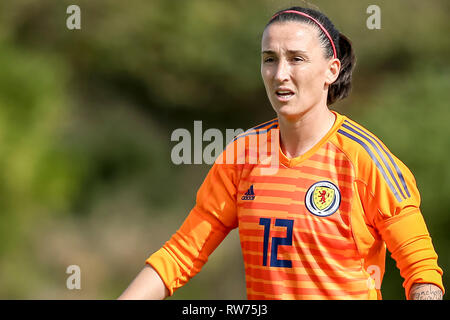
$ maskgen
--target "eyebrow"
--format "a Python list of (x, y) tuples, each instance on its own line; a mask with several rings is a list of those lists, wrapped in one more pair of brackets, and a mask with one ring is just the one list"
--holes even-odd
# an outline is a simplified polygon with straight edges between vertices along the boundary
[[(308, 53), (302, 50), (288, 50), (286, 51), (290, 54), (306, 54)], [(262, 54), (275, 54), (275, 52), (271, 50), (265, 50), (260, 53)]]

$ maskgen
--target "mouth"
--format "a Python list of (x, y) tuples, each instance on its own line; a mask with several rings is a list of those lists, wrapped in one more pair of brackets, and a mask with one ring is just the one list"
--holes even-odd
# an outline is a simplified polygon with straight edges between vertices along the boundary
[(289, 100), (295, 95), (293, 91), (289, 90), (277, 90), (276, 92), (275, 90), (276, 97), (277, 95), (278, 100), (283, 101), (287, 101)]

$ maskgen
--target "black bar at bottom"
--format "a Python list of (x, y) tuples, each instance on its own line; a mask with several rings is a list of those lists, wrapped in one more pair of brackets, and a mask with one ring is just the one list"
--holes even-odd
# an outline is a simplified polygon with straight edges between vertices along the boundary
[(76, 300), (4, 300), (0, 302), (0, 307), (5, 315), (11, 313), (15, 317), (29, 315), (35, 317), (39, 315), (61, 317), (69, 316), (81, 319), (86, 319), (98, 316), (102, 319), (108, 316), (126, 319), (137, 316), (152, 319), (161, 319), (165, 320), (180, 319), (282, 319), (289, 317), (331, 317), (342, 316), (352, 318), (357, 315), (366, 317), (370, 316), (386, 318), (394, 311), (399, 312), (404, 316), (409, 313), (417, 316), (420, 311), (426, 311), (433, 314), (438, 314), (439, 309), (448, 309), (449, 305), (448, 300), (442, 301), (297, 301), (212, 300), (177, 300), (155, 301)]

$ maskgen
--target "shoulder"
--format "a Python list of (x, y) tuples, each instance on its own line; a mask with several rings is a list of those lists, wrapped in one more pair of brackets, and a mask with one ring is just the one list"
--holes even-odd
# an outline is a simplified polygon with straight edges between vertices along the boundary
[(368, 185), (376, 185), (383, 181), (396, 197), (400, 201), (401, 197), (409, 195), (409, 191), (406, 184), (406, 176), (413, 178), (411, 173), (404, 163), (399, 160), (377, 136), (362, 125), (344, 116), (342, 123), (335, 136), (335, 143), (338, 148), (347, 155), (354, 166), (357, 179), (364, 181)]
[(273, 130), (279, 129), (278, 118), (274, 118), (253, 127), (237, 135), (228, 143), (223, 152), (216, 160), (216, 164), (232, 164), (242, 169), (242, 164), (256, 164), (259, 158), (259, 153), (263, 148), (265, 144), (272, 144), (272, 136), (277, 136), (273, 134)]
[(376, 163), (380, 158), (393, 156), (391, 152), (387, 147), (377, 136), (362, 125), (345, 116), (342, 116), (341, 124), (336, 133), (336, 143), (339, 148), (344, 151), (355, 164), (361, 164), (366, 162), (371, 163)]
[(270, 133), (270, 131), (274, 129), (278, 129), (278, 118), (275, 118), (257, 125), (247, 130), (243, 133), (237, 136), (232, 140), (235, 141), (242, 138), (253, 135), (257, 135)]

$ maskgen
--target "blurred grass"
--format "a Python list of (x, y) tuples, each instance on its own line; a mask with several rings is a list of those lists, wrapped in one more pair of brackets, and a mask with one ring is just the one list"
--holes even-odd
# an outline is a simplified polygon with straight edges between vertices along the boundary
[[(268, 0), (227, 2), (199, 0), (172, 2), (159, 0), (101, 1), (8, 1), (0, 2), (0, 162), (3, 169), (0, 173), (0, 297), (8, 299), (110, 299), (118, 296), (141, 269), (146, 258), (163, 244), (178, 227), (194, 204), (196, 192), (209, 169), (207, 165), (175, 166), (170, 161), (170, 132), (180, 127), (192, 130), (194, 120), (203, 120), (203, 128), (249, 128), (274, 116), (260, 78), (260, 38), (266, 21), (275, 11), (301, 2)], [(444, 282), (448, 284), (450, 218), (445, 213), (450, 200), (449, 129), (450, 69), (447, 58), (450, 52), (449, 23), (450, 2), (444, 0), (426, 1), (378, 1), (382, 14), (382, 30), (368, 30), (365, 25), (369, 1), (350, 0), (344, 4), (328, 1), (314, 1), (353, 42), (358, 59), (351, 97), (333, 106), (374, 132), (414, 172), (422, 197), (422, 209), (444, 272)], [(244, 269), (236, 229), (212, 255), (203, 270), (171, 299), (245, 299)], [(404, 299), (402, 281), (393, 261), (388, 258), (386, 275), (382, 287), (385, 299)], [(82, 30), (70, 32), (65, 25), (68, 4), (79, 4), (82, 12)], [(72, 264), (80, 265), (82, 274), (81, 291), (67, 291), (65, 269)]]

